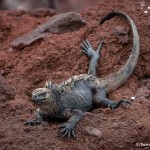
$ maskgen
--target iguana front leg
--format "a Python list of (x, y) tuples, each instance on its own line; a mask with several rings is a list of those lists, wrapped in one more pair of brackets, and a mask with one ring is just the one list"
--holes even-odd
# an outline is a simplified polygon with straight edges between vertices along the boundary
[(69, 140), (71, 137), (75, 138), (75, 132), (74, 130), (76, 126), (79, 122), (81, 119), (83, 115), (83, 112), (81, 110), (75, 109), (67, 109), (60, 114), (60, 118), (69, 119), (68, 121), (63, 124), (59, 127), (59, 134), (63, 136), (63, 137), (67, 136)]
[(113, 110), (117, 108), (122, 104), (120, 103), (127, 103), (131, 105), (130, 101), (126, 100), (123, 99), (117, 102), (115, 102), (107, 98), (106, 97), (106, 93), (104, 89), (103, 88), (99, 88), (97, 91), (97, 92), (94, 97), (94, 102), (95, 102), (97, 106), (104, 107), (108, 107)]
[(36, 117), (36, 119), (34, 120), (28, 120), (23, 124), (26, 125), (38, 125), (42, 123), (44, 121), (43, 114), (40, 109), (37, 109), (35, 113)]
[(100, 56), (100, 54), (99, 54), (103, 43), (103, 39), (100, 44), (101, 45), (99, 45), (97, 50), (96, 51), (94, 50), (93, 49), (91, 45), (90, 44), (86, 38), (86, 41), (83, 41), (83, 45), (81, 45), (82, 49), (83, 49), (82, 52), (83, 52), (90, 58), (90, 62), (88, 72), (88, 74), (95, 76), (96, 76), (96, 70), (98, 65), (98, 61)]

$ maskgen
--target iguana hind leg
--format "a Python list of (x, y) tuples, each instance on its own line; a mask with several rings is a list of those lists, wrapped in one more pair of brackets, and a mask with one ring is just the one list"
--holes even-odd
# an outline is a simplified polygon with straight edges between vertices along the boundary
[(96, 70), (98, 65), (98, 61), (100, 56), (100, 54), (99, 54), (103, 43), (103, 39), (100, 44), (101, 45), (99, 45), (97, 50), (96, 51), (94, 50), (93, 49), (91, 45), (88, 41), (87, 38), (84, 42), (83, 40), (83, 45), (81, 45), (82, 49), (83, 49), (82, 52), (86, 54), (90, 59), (89, 67), (88, 72), (89, 76), (90, 75), (96, 76)]
[(99, 89), (95, 95), (94, 98), (94, 102), (95, 102), (97, 106), (102, 107), (108, 107), (113, 110), (117, 108), (122, 104), (120, 103), (127, 103), (131, 105), (131, 103), (127, 100), (121, 100), (117, 102), (115, 102), (107, 98), (106, 97), (106, 93), (104, 89), (103, 88), (99, 88)]

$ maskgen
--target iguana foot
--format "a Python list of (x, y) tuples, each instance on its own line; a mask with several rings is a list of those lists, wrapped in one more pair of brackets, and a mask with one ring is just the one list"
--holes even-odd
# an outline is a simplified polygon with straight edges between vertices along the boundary
[(127, 100), (121, 100), (117, 102), (114, 102), (108, 105), (109, 108), (113, 110), (117, 108), (123, 103), (130, 104), (131, 106), (131, 102)]
[(74, 124), (70, 123), (67, 122), (67, 123), (62, 124), (59, 128), (60, 131), (59, 132), (60, 135), (62, 135), (62, 137), (66, 137), (67, 135), (68, 139), (73, 138), (75, 139), (76, 138), (74, 130), (75, 126)]
[(32, 126), (37, 125), (38, 125), (42, 123), (42, 121), (38, 120), (29, 120), (25, 122), (24, 125), (31, 125), (29, 126), (34, 125)]
[(97, 50), (95, 51), (90, 44), (87, 39), (84, 41), (83, 40), (83, 45), (81, 45), (82, 49), (82, 52), (86, 54), (90, 59), (89, 67), (88, 72), (89, 75), (96, 76), (96, 72), (97, 68), (100, 55), (99, 52), (102, 46), (103, 40), (101, 41), (100, 45), (99, 45)]
[(87, 38), (84, 42), (83, 40), (83, 45), (81, 45), (81, 46), (83, 50), (81, 51), (87, 55), (87, 56), (91, 58), (96, 52), (97, 51), (94, 51), (92, 47), (88, 41)]
[(83, 50), (81, 51), (87, 55), (87, 56), (91, 58), (91, 57), (95, 56), (96, 58), (96, 55), (99, 59), (99, 52), (102, 46), (103, 40), (101, 42), (97, 50), (96, 51), (94, 50), (93, 49), (91, 45), (88, 41), (87, 38), (84, 42), (83, 40), (83, 45), (81, 45), (81, 46)]

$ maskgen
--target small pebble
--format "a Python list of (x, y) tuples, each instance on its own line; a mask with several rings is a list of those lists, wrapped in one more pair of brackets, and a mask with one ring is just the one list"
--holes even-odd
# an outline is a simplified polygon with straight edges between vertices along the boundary
[(87, 134), (92, 135), (98, 138), (99, 140), (102, 136), (102, 131), (99, 130), (99, 129), (92, 127), (86, 127), (84, 130)]
[(27, 128), (22, 129), (25, 131), (23, 132), (31, 132), (31, 129)]
[(145, 14), (149, 13), (147, 12), (149, 11), (144, 11)]
[(132, 97), (130, 98), (134, 100), (135, 98), (136, 97)]

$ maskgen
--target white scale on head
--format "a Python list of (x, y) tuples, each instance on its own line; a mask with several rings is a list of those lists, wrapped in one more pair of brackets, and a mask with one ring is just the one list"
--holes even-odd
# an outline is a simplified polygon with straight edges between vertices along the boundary
[[(32, 96), (34, 96), (38, 95), (42, 93), (46, 93), (45, 98), (49, 98), (47, 97), (50, 93), (50, 90), (47, 88), (37, 88), (39, 89), (35, 89), (32, 93)], [(49, 94), (48, 95), (48, 93), (49, 93)]]

